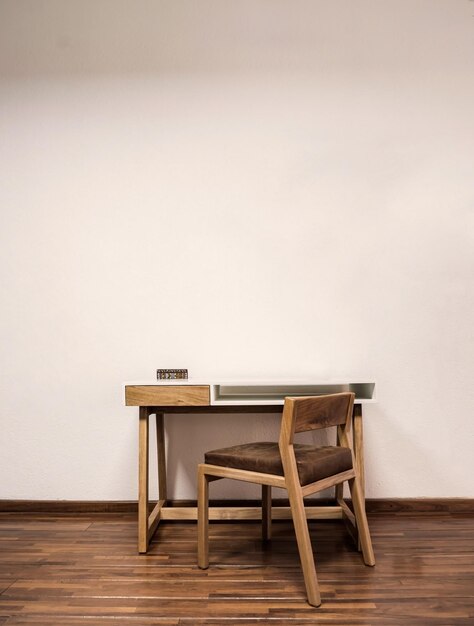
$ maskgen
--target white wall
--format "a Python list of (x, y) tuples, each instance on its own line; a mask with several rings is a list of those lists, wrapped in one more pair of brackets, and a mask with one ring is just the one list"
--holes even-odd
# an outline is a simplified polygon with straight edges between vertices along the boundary
[[(379, 403), (366, 409), (367, 492), (370, 497), (474, 496), (473, 343), (474, 5), (467, 0), (247, 1), (3, 0), (0, 4), (1, 409), (0, 498), (130, 500), (136, 495), (137, 435), (136, 409), (123, 407), (122, 381), (153, 377), (155, 367), (188, 367), (193, 376), (338, 377), (376, 378)], [(276, 435), (278, 419), (271, 416), (186, 416), (169, 419), (171, 494), (177, 498), (194, 497), (194, 468), (204, 449)], [(257, 495), (250, 486), (213, 485), (213, 496)]]

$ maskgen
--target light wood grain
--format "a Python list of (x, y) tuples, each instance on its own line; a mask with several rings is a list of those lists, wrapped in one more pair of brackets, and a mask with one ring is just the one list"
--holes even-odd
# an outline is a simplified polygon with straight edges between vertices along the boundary
[(161, 512), (165, 503), (165, 500), (159, 500), (155, 505), (152, 511), (148, 517), (148, 530), (147, 539), (149, 543), (156, 529), (161, 518)]
[[(209, 506), (209, 520), (222, 520), (233, 521), (242, 520), (252, 520), (257, 521), (262, 520), (262, 508), (257, 506)], [(175, 506), (171, 507), (164, 507), (161, 511), (161, 520), (186, 521), (196, 521), (198, 517), (197, 512), (197, 507), (188, 506), (184, 507)], [(340, 506), (305, 506), (306, 519), (317, 520), (329, 520), (342, 519), (342, 514)], [(292, 520), (291, 510), (289, 506), (273, 506), (271, 515), (273, 520)]]
[(165, 444), (164, 421), (164, 414), (157, 412), (156, 415), (156, 427), (157, 449), (157, 459), (159, 499), (166, 501), (167, 497), (167, 479), (166, 456)]
[(358, 477), (356, 476), (355, 478), (349, 481), (349, 485), (351, 493), (359, 539), (365, 564), (369, 566), (375, 566), (375, 560), (365, 509)]
[[(344, 483), (340, 483), (336, 485), (335, 490), (335, 498), (337, 502), (343, 498), (344, 488)], [(341, 427), (342, 426), (338, 425), (335, 430), (336, 432), (336, 446), (340, 446), (340, 439)]]
[(127, 406), (147, 406), (151, 407), (184, 406), (208, 406), (210, 403), (210, 393), (209, 386), (176, 386), (130, 385), (125, 387), (125, 397)]
[[(353, 454), (354, 462), (359, 484), (359, 491), (361, 502), (361, 506), (365, 509), (365, 480), (364, 457), (363, 434), (362, 405), (355, 405), (353, 411), (353, 418), (352, 422), (353, 428), (352, 434), (353, 448)], [(361, 537), (358, 537), (358, 543), (357, 543), (359, 551), (362, 551)]]
[(209, 565), (209, 541), (208, 537), (209, 533), (208, 529), (209, 523), (209, 514), (208, 510), (209, 500), (209, 482), (204, 469), (201, 464), (198, 468), (198, 475), (197, 479), (198, 485), (198, 566), (202, 569), (207, 569)]
[(361, 496), (363, 500), (365, 497), (365, 480), (364, 457), (363, 434), (362, 407), (361, 405), (354, 405), (353, 414), (353, 434), (354, 460), (356, 469), (360, 484)]
[(321, 604), (321, 600), (309, 531), (304, 506), (303, 494), (301, 488), (293, 445), (293, 439), (296, 425), (295, 412), (295, 402), (285, 402), (285, 407), (283, 412), (279, 443), (280, 451), (293, 521), (308, 600), (309, 604), (317, 607)]
[(217, 477), (233, 479), (242, 481), (283, 488), (285, 488), (285, 481), (284, 477), (271, 474), (261, 473), (252, 471), (207, 464), (200, 464), (206, 474)]
[(329, 477), (320, 480), (309, 484), (302, 487), (302, 492), (303, 496), (308, 496), (328, 488), (332, 487), (350, 479), (355, 476), (355, 471), (351, 469)]
[(149, 411), (148, 407), (140, 407), (139, 414), (139, 460), (138, 513), (138, 549), (140, 553), (146, 553), (148, 545), (148, 524), (149, 478), (148, 474), (149, 470)]

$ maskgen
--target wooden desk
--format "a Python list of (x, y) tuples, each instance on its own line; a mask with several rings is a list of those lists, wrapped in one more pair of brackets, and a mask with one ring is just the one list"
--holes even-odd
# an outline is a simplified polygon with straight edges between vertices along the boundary
[[(363, 430), (362, 425), (362, 404), (374, 401), (375, 383), (369, 382), (259, 381), (229, 381), (213, 382), (189, 380), (132, 382), (125, 384), (125, 396), (126, 406), (139, 406), (139, 478), (138, 511), (138, 552), (145, 553), (160, 520), (197, 520), (197, 507), (167, 507), (166, 459), (164, 430), (165, 426), (165, 416), (177, 413), (282, 413), (285, 396), (306, 396), (351, 391), (356, 394), (353, 417), (354, 456), (364, 490)], [(150, 513), (149, 508), (149, 417), (154, 414), (156, 419), (158, 475), (158, 501)], [(342, 498), (342, 485), (336, 488), (336, 506), (316, 506), (306, 507), (307, 519), (331, 518), (344, 518), (355, 529), (354, 517)], [(210, 519), (261, 519), (261, 507), (210, 507)], [(272, 514), (274, 519), (291, 519), (290, 507), (273, 507)]]

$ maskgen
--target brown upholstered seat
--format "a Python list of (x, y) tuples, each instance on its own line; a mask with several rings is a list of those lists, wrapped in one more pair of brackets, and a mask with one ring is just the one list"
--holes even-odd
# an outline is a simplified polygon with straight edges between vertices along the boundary
[[(283, 476), (284, 474), (278, 443), (264, 442), (257, 442), (208, 451), (205, 455), (205, 463), (213, 465)], [(300, 484), (303, 486), (353, 468), (351, 449), (333, 446), (318, 446), (299, 444), (294, 444), (294, 448)]]

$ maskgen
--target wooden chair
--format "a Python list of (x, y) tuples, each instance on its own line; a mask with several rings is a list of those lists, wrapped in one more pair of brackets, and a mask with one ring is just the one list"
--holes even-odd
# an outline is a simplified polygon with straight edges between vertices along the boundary
[[(366, 565), (374, 566), (375, 562), (359, 478), (355, 468), (350, 434), (354, 397), (354, 393), (340, 393), (325, 396), (286, 398), (282, 417), (279, 444), (266, 442), (245, 444), (207, 452), (204, 463), (198, 465), (198, 566), (205, 570), (208, 566), (208, 516), (209, 481), (224, 478), (262, 484), (262, 534), (264, 540), (271, 537), (271, 487), (285, 488), (288, 494), (308, 599), (310, 605), (319, 606), (321, 602), (312, 548), (304, 506), (304, 497), (348, 480), (351, 493), (355, 517), (364, 561)], [(293, 443), (295, 433), (324, 428), (339, 426), (339, 446), (318, 446), (297, 444)]]

